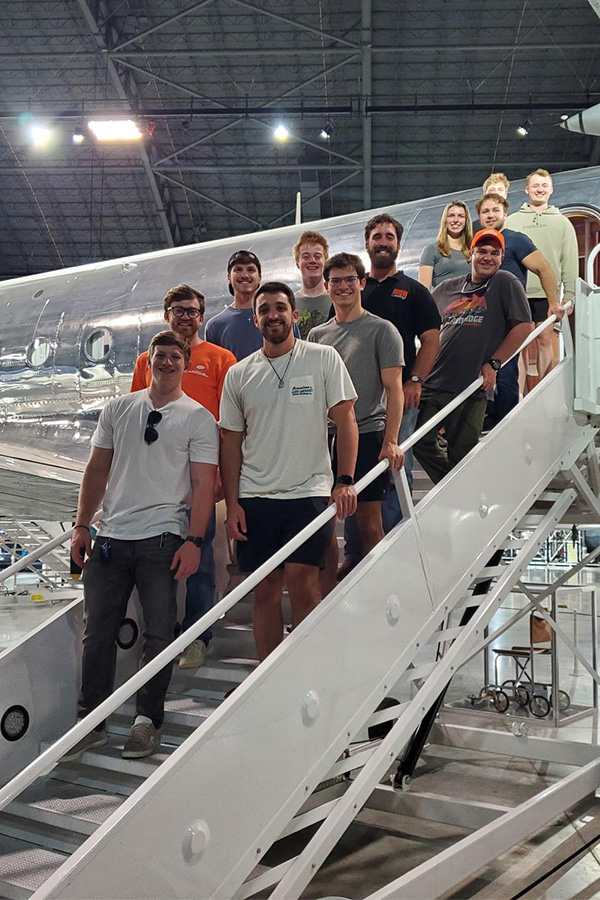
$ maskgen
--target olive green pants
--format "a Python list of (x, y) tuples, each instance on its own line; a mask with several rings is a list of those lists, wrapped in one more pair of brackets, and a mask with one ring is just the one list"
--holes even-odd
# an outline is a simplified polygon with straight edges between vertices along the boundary
[[(478, 391), (445, 417), (438, 427), (434, 428), (414, 446), (414, 456), (433, 482), (437, 484), (445, 475), (477, 445), (481, 434), (487, 403), (485, 395)], [(417, 426), (417, 430), (457, 396), (454, 393), (423, 388), (421, 398)], [(438, 442), (438, 431), (442, 426), (445, 430), (446, 450), (442, 449)]]

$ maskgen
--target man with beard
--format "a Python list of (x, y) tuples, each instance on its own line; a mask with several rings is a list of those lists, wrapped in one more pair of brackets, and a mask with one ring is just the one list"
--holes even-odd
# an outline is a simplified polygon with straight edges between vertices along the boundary
[[(218, 420), (220, 400), (226, 373), (236, 360), (231, 352), (200, 338), (198, 332), (204, 320), (205, 304), (204, 295), (189, 285), (182, 284), (170, 289), (164, 297), (164, 318), (171, 330), (188, 341), (190, 348), (190, 362), (183, 375), (182, 388), (185, 394), (203, 406)], [(188, 578), (186, 586), (186, 611), (181, 630), (186, 630), (202, 617), (214, 605), (216, 581), (213, 547), (216, 523), (214, 510), (205, 534), (200, 565), (195, 573)], [(179, 661), (179, 668), (196, 668), (205, 664), (212, 633), (210, 629), (191, 643)], [(144, 352), (137, 359), (134, 370), (131, 391), (140, 391), (150, 386), (151, 374), (148, 353)]]
[[(439, 342), (440, 315), (430, 292), (421, 284), (397, 269), (396, 263), (403, 231), (401, 223), (386, 213), (374, 217), (365, 226), (365, 245), (371, 264), (362, 295), (362, 305), (364, 309), (389, 321), (397, 328), (403, 340), (405, 359), (405, 366), (403, 372), (404, 412), (399, 438), (399, 444), (411, 435), (415, 428), (423, 382), (430, 372), (437, 354)], [(405, 466), (408, 479), (412, 482), (412, 452), (406, 455)], [(417, 337), (421, 344), (417, 353), (415, 342)], [(396, 525), (394, 520), (385, 530)]]
[[(411, 436), (415, 429), (418, 414), (422, 384), (432, 368), (438, 349), (441, 320), (438, 310), (429, 290), (397, 269), (396, 265), (403, 229), (402, 224), (386, 212), (372, 218), (365, 226), (365, 246), (371, 262), (371, 266), (362, 295), (362, 305), (365, 310), (389, 321), (396, 327), (403, 341), (405, 361), (403, 372), (404, 410), (398, 441), (399, 445)], [(360, 560), (363, 555), (358, 527), (352, 519), (345, 526), (345, 559), (338, 572), (338, 579), (343, 578)], [(402, 514), (396, 492), (391, 484), (382, 503), (383, 530), (387, 533), (402, 519)], [(406, 455), (404, 466), (409, 484), (412, 489), (412, 474), (413, 454), (411, 449)], [(421, 344), (417, 353), (415, 342), (417, 337)]]
[[(253, 572), (334, 501), (340, 520), (356, 511), (356, 495), (353, 478), (358, 446), (358, 433), (354, 411), (356, 392), (343, 361), (334, 348), (295, 339), (292, 328), (298, 317), (293, 290), (282, 282), (270, 282), (261, 286), (254, 297), (255, 322), (263, 338), (263, 347), (230, 369), (226, 376), (220, 412), (222, 435), (220, 466), (227, 507), (227, 527), (230, 537), (237, 541), (238, 566), (242, 572)], [(284, 580), (290, 596), (294, 628), (320, 603), (319, 572), (324, 565), (334, 525), (328, 522), (255, 587), (253, 626), (259, 660), (263, 660), (283, 639), (282, 595)], [(327, 441), (327, 415), (337, 428), (337, 478), (334, 486)]]
[(484, 384), (443, 420), (448, 450), (442, 450), (437, 441), (437, 429), (430, 430), (415, 446), (415, 456), (434, 483), (439, 482), (477, 443), (481, 433), (486, 407), (486, 392), (495, 389), (497, 371), (515, 352), (531, 331), (531, 313), (523, 286), (512, 273), (500, 270), (504, 257), (504, 236), (494, 228), (486, 228), (476, 233), (471, 245), (471, 274), (466, 279), (462, 276), (444, 281), (435, 290), (433, 295), (443, 317), (439, 354), (423, 388), (417, 427), (421, 427), (481, 375)]

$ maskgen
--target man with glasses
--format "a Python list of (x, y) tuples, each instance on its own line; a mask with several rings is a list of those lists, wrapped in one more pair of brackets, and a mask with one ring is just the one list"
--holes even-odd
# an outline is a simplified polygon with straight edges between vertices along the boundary
[[(332, 346), (338, 351), (347, 368), (358, 395), (355, 410), (359, 434), (358, 454), (354, 476), (357, 481), (369, 472), (380, 460), (387, 459), (391, 469), (400, 469), (405, 457), (398, 444), (403, 406), (402, 371), (404, 360), (402, 339), (393, 324), (364, 310), (361, 303), (361, 292), (365, 286), (365, 268), (359, 256), (347, 253), (338, 253), (326, 261), (324, 269), (325, 283), (335, 310), (335, 317), (311, 330), (308, 341)], [(389, 473), (383, 473), (358, 495), (356, 518), (362, 540), (363, 555), (368, 554), (384, 536), (381, 507), (388, 483)], [(334, 534), (322, 582), (323, 596), (335, 587), (338, 557), (337, 540)], [(330, 425), (330, 433), (335, 447), (335, 427)], [(333, 468), (336, 475), (335, 457), (333, 453)]]
[[(164, 317), (172, 331), (184, 337), (190, 344), (190, 362), (183, 376), (182, 387), (184, 393), (205, 407), (218, 420), (219, 408), (225, 375), (236, 359), (230, 351), (200, 338), (199, 330), (204, 321), (205, 303), (204, 295), (189, 285), (181, 284), (170, 289), (164, 297)], [(215, 566), (213, 549), (216, 521), (214, 511), (205, 535), (200, 566), (196, 572), (188, 578), (186, 586), (186, 610), (181, 630), (186, 630), (203, 616), (214, 604), (216, 588)], [(197, 668), (205, 664), (212, 632), (209, 628), (189, 646), (179, 660), (179, 668)], [(142, 390), (150, 385), (150, 371), (148, 353), (144, 351), (135, 363), (131, 391)]]
[[(84, 565), (84, 624), (82, 678), (78, 715), (82, 719), (112, 694), (116, 662), (116, 640), (133, 587), (137, 587), (144, 618), (144, 640), (142, 665), (146, 665), (172, 642), (176, 620), (176, 583), (189, 577), (199, 567), (203, 538), (212, 513), (218, 449), (218, 431), (212, 414), (183, 393), (181, 382), (190, 354), (188, 342), (174, 332), (161, 332), (152, 339), (149, 350), (150, 387), (109, 400), (99, 417), (81, 487), (71, 553), (76, 564)], [(159, 744), (164, 711), (164, 700), (173, 667), (168, 664), (139, 690), (136, 701), (136, 717), (122, 752), (123, 758), (139, 758), (151, 755)], [(75, 759), (83, 751), (107, 743), (106, 727), (104, 722), (87, 735), (66, 755), (65, 760)], [(102, 505), (102, 513), (93, 550), (89, 529), (95, 512)], [(191, 490), (191, 512), (188, 530), (187, 503)]]
[(471, 244), (471, 273), (466, 279), (462, 276), (446, 280), (436, 287), (432, 295), (442, 315), (442, 326), (439, 351), (431, 372), (423, 386), (417, 428), (423, 425), (481, 375), (484, 385), (442, 420), (447, 442), (447, 451), (440, 447), (437, 440), (438, 427), (433, 429), (414, 446), (415, 456), (433, 482), (437, 484), (477, 443), (481, 433), (486, 407), (486, 391), (493, 392), (500, 367), (520, 346), (532, 329), (530, 309), (523, 286), (511, 272), (500, 270), (505, 254), (504, 236), (497, 229), (487, 228), (476, 233)]

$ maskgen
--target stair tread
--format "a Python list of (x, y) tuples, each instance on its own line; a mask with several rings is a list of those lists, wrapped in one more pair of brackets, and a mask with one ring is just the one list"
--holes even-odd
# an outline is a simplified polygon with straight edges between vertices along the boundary
[(0, 834), (0, 884), (4, 882), (21, 887), (32, 892), (42, 886), (47, 880), (67, 859), (67, 855), (58, 852), (36, 847), (30, 843), (6, 836)]
[(103, 822), (123, 803), (125, 798), (71, 783), (52, 779), (35, 782), (7, 807), (6, 812), (17, 812), (20, 816), (27, 815), (27, 808), (67, 816), (72, 816), (97, 825)]

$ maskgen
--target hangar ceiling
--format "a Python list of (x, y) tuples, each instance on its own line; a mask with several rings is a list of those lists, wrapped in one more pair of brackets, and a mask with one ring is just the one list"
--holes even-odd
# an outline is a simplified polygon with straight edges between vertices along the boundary
[[(3, 0), (0, 18), (0, 277), (10, 277), (293, 223), (296, 192), (302, 190), (304, 221), (472, 187), (496, 169), (518, 179), (540, 164), (554, 172), (599, 163), (600, 141), (559, 129), (560, 117), (600, 102), (600, 21), (586, 0), (507, 0), (498, 6), (440, 0), (253, 0)], [(89, 117), (134, 116), (146, 134), (137, 145), (98, 145), (85, 130)], [(53, 136), (45, 147), (32, 146), (29, 128), (35, 121), (47, 124)], [(282, 121), (292, 134), (284, 144), (274, 140), (272, 131)], [(71, 143), (77, 128), (87, 134), (81, 145)], [(515, 129), (527, 121), (529, 134), (521, 138)]]

